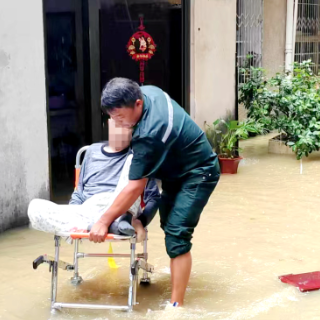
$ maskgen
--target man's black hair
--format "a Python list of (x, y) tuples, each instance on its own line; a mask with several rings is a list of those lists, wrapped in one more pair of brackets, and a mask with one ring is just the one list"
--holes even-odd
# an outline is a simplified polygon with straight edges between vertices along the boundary
[(119, 77), (111, 80), (106, 84), (102, 92), (101, 99), (101, 107), (103, 111), (108, 113), (116, 108), (130, 107), (133, 108), (136, 100), (141, 99), (142, 101), (142, 93), (140, 88), (138, 84), (130, 79), (124, 78), (119, 78)]

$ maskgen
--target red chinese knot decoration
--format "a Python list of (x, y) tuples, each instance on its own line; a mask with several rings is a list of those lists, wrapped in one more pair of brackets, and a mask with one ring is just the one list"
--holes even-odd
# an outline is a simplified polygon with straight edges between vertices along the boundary
[(144, 74), (145, 66), (145, 62), (152, 58), (156, 50), (156, 45), (151, 35), (144, 31), (145, 28), (143, 24), (143, 19), (144, 18), (140, 17), (140, 26), (138, 27), (139, 31), (138, 31), (132, 35), (127, 45), (127, 51), (134, 61), (140, 61), (140, 83), (143, 84), (145, 80)]

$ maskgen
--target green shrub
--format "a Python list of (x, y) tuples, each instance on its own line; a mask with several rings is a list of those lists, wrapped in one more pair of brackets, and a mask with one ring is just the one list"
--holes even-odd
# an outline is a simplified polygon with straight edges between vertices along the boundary
[(280, 133), (284, 133), (286, 138), (285, 142), (296, 154), (298, 160), (314, 151), (318, 151), (320, 147), (320, 100), (319, 77), (312, 72), (312, 62), (309, 60), (301, 63), (295, 63), (293, 73), (289, 74), (284, 72), (277, 74), (269, 80), (266, 80), (264, 69), (258, 68), (251, 68), (251, 78), (240, 89), (239, 103), (243, 103), (248, 112), (248, 117), (260, 122), (268, 130), (276, 130)]

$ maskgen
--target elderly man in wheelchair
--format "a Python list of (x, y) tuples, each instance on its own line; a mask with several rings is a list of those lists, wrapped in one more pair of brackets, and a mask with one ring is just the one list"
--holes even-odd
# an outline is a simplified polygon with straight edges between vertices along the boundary
[[(78, 284), (83, 280), (78, 273), (78, 258), (96, 256), (92, 254), (79, 254), (78, 249), (78, 240), (87, 238), (91, 227), (110, 206), (114, 200), (128, 182), (128, 175), (133, 153), (130, 149), (131, 129), (117, 128), (113, 121), (109, 119), (109, 141), (105, 143), (96, 143), (79, 151), (86, 151), (81, 167), (77, 164), (76, 168), (76, 186), (68, 205), (59, 205), (49, 201), (40, 199), (35, 199), (30, 202), (28, 211), (31, 227), (37, 230), (55, 234), (55, 257), (51, 258), (45, 255), (38, 257), (33, 263), (34, 270), (43, 262), (48, 263), (53, 273), (52, 280), (52, 290), (51, 303), (52, 309), (59, 309), (63, 307), (99, 308), (103, 309), (120, 308), (103, 305), (91, 305), (65, 304), (56, 302), (57, 290), (57, 267), (74, 271), (73, 283)], [(106, 257), (119, 256), (125, 256), (130, 258), (130, 265), (131, 271), (128, 306), (121, 308), (130, 311), (135, 303), (136, 270), (140, 266), (144, 271), (144, 278), (147, 279), (147, 272), (151, 272), (152, 268), (147, 265), (147, 244), (146, 227), (154, 217), (159, 207), (160, 195), (156, 181), (150, 179), (147, 183), (143, 194), (136, 201), (129, 210), (110, 225), (106, 241), (129, 240), (131, 245), (131, 253), (127, 255), (121, 255), (105, 254)], [(69, 242), (75, 240), (74, 265), (59, 261), (59, 249), (61, 236)], [(144, 253), (140, 254), (135, 254), (135, 243), (144, 241)], [(78, 152), (77, 161), (78, 163), (80, 156)]]
[[(87, 149), (81, 168), (76, 188), (72, 195), (69, 205), (58, 205), (46, 200), (38, 199), (32, 200), (29, 206), (28, 213), (32, 228), (42, 231), (54, 233), (57, 232), (66, 232), (78, 230), (89, 230), (91, 225), (95, 223), (99, 218), (108, 208), (119, 193), (124, 188), (128, 182), (128, 173), (132, 157), (131, 151), (129, 147), (131, 138), (131, 129), (121, 128), (117, 128), (112, 120), (109, 120), (109, 142), (103, 143), (96, 143), (92, 145)], [(124, 235), (133, 236), (136, 232), (137, 242), (143, 241), (145, 237), (145, 227), (151, 222), (159, 206), (160, 194), (155, 180), (149, 180), (146, 186), (142, 199), (139, 197), (131, 208), (113, 223), (109, 229), (109, 233), (120, 235)]]

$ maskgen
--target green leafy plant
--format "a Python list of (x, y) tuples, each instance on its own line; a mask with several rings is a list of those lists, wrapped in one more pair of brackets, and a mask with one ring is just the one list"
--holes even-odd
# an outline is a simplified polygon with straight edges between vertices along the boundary
[(217, 119), (211, 126), (207, 126), (206, 133), (210, 143), (215, 150), (215, 152), (219, 154), (221, 158), (228, 158), (230, 159), (238, 157), (238, 152), (242, 150), (236, 145), (239, 140), (249, 139), (249, 133), (255, 133), (262, 134), (265, 132), (264, 127), (262, 124), (252, 119), (248, 119), (241, 122), (234, 120), (227, 119), (229, 120)]
[(281, 136), (285, 138), (285, 142), (296, 154), (298, 159), (320, 149), (320, 92), (319, 88), (320, 78), (312, 72), (313, 63), (309, 60), (301, 63), (295, 63), (292, 74), (285, 72), (277, 74), (269, 80), (266, 80), (264, 70), (258, 68), (252, 68), (252, 74), (254, 74), (249, 81), (240, 88), (240, 92), (239, 103), (243, 103), (248, 112), (249, 117), (263, 124), (264, 128), (270, 130), (277, 130)]

